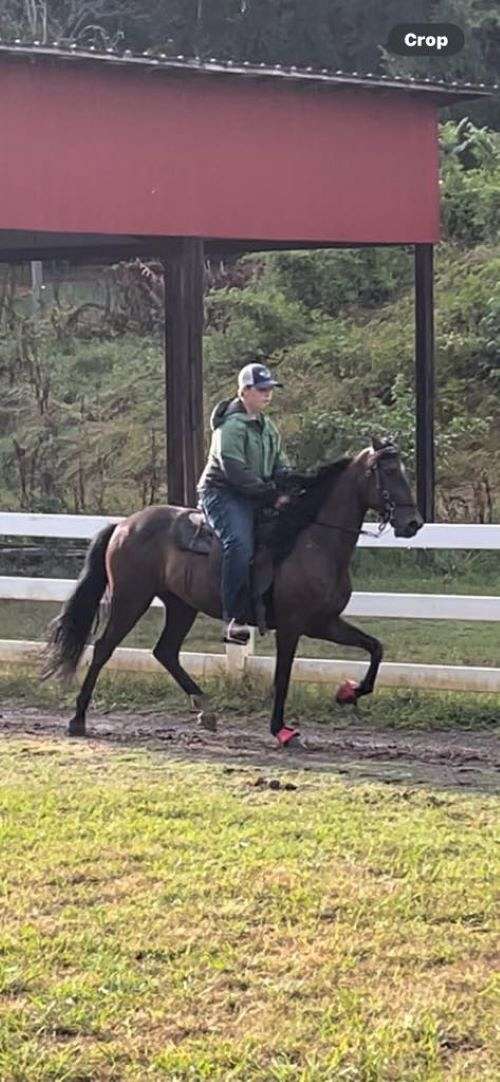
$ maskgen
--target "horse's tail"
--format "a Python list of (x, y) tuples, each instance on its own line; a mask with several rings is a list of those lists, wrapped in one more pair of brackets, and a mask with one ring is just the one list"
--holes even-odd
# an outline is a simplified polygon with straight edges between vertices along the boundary
[(94, 539), (88, 549), (84, 565), (75, 590), (67, 600), (58, 616), (50, 623), (48, 631), (47, 646), (45, 650), (41, 675), (42, 680), (52, 676), (62, 680), (69, 680), (75, 673), (82, 653), (91, 633), (94, 619), (98, 616), (100, 601), (104, 593), (107, 582), (105, 563), (105, 553), (111, 537), (115, 529), (115, 523), (105, 527)]

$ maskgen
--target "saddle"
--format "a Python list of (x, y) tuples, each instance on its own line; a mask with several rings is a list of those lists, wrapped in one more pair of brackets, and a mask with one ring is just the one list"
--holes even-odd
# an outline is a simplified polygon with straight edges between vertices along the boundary
[[(256, 544), (254, 557), (251, 566), (251, 593), (254, 619), (250, 622), (257, 626), (261, 635), (275, 626), (272, 602), (272, 587), (274, 576), (274, 565), (271, 553), (266, 544), (279, 513), (273, 509), (264, 509), (256, 516)], [(188, 509), (177, 516), (173, 530), (173, 540), (179, 549), (202, 555), (210, 555), (215, 534), (205, 518), (204, 512)]]
[(214, 532), (208, 523), (203, 512), (189, 509), (177, 516), (173, 530), (173, 539), (179, 549), (205, 555), (209, 555), (211, 548)]

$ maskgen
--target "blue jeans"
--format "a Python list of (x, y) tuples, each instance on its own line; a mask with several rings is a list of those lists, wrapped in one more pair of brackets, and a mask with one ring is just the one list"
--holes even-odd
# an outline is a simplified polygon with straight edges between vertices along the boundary
[(223, 551), (221, 591), (222, 595), (223, 617), (226, 621), (235, 618), (238, 623), (245, 623), (252, 619), (252, 610), (250, 580), (250, 565), (254, 551), (254, 524), (255, 508), (250, 500), (227, 489), (214, 487), (204, 490), (199, 501), (208, 521), (221, 541)]

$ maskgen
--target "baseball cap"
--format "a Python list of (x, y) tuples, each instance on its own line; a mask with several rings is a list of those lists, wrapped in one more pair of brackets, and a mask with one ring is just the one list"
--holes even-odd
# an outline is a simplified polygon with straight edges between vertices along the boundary
[(275, 380), (269, 369), (264, 365), (260, 363), (251, 363), (241, 369), (238, 376), (238, 390), (240, 391), (245, 388), (252, 387), (259, 389), (265, 389), (275, 387), (282, 387), (283, 384)]

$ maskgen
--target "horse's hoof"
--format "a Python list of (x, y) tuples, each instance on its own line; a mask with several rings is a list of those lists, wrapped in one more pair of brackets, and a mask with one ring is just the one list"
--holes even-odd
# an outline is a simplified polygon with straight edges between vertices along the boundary
[(354, 681), (347, 679), (340, 686), (337, 692), (336, 701), (339, 705), (352, 704), (356, 702), (358, 697), (358, 691), (359, 685), (354, 682)]
[(299, 744), (300, 732), (289, 726), (283, 726), (275, 735), (277, 741), (280, 747), (285, 748), (295, 747)]
[(68, 737), (86, 737), (86, 730), (85, 721), (75, 717), (70, 720), (68, 727)]
[(217, 732), (217, 717), (215, 713), (203, 711), (197, 715), (197, 722), (199, 727), (205, 730), (213, 733)]
[(190, 713), (197, 713), (204, 710), (209, 703), (209, 697), (204, 694), (190, 695)]

